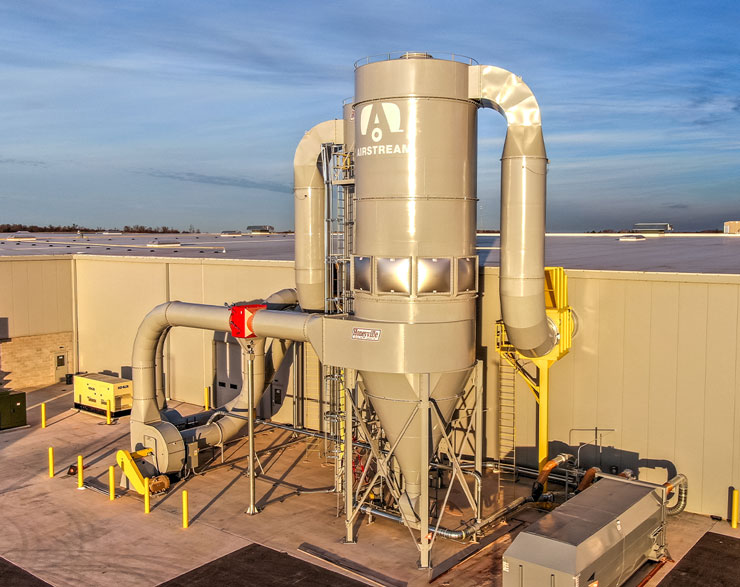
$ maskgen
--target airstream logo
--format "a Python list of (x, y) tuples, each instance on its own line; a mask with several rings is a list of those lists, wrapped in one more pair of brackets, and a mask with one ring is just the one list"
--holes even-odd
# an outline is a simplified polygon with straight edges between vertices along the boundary
[(364, 106), (360, 113), (360, 136), (369, 136), (374, 144), (367, 146), (360, 146), (356, 148), (355, 156), (398, 154), (408, 153), (408, 143), (399, 144), (393, 142), (393, 135), (401, 135), (405, 131), (401, 127), (401, 109), (397, 104), (386, 102), (374, 103)]
[(373, 341), (379, 341), (381, 334), (381, 329), (359, 328), (353, 328), (352, 333), (352, 339), (358, 340)]

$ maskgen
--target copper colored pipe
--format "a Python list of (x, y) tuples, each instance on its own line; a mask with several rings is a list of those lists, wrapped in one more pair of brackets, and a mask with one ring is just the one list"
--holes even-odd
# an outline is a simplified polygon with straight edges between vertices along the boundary
[(554, 458), (548, 461), (543, 467), (532, 487), (532, 498), (534, 502), (538, 502), (542, 495), (545, 485), (550, 474), (556, 467), (573, 459), (572, 455), (565, 453), (560, 453)]
[(597, 467), (592, 467), (586, 471), (581, 481), (577, 487), (575, 491), (576, 494), (581, 492), (590, 486), (593, 482), (596, 476), (601, 470)]

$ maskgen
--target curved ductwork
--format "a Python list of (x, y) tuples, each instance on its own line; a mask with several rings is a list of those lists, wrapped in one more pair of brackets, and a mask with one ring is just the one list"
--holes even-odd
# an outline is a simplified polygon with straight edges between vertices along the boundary
[(155, 359), (159, 342), (163, 335), (169, 328), (178, 326), (220, 331), (229, 331), (230, 308), (225, 306), (213, 306), (173, 301), (161, 304), (148, 313), (140, 325), (134, 342), (132, 360), (133, 397), (131, 421), (148, 424), (157, 422), (161, 420), (156, 393)]
[(295, 276), (298, 296), (302, 309), (309, 311), (323, 311), (325, 302), (325, 237), (325, 183), (319, 160), (322, 144), (329, 143), (341, 144), (343, 140), (343, 120), (330, 120), (318, 124), (305, 134), (297, 148), (294, 159), (295, 266)]
[(492, 66), (471, 66), (469, 70), (469, 98), (478, 100), (483, 107), (494, 108), (507, 119), (507, 133), (501, 161), (501, 237), (500, 292), (502, 316), (509, 340), (521, 354), (531, 357), (544, 356), (556, 345), (559, 336), (556, 326), (548, 318), (545, 311), (544, 249), (547, 157), (543, 138), (539, 106), (529, 87), (519, 77), (508, 71)]
[[(173, 301), (156, 306), (142, 321), (135, 339), (132, 358), (133, 384), (133, 402), (131, 414), (131, 444), (133, 450), (154, 446), (153, 465), (158, 473), (174, 473), (180, 471), (185, 457), (185, 440), (197, 439), (207, 445), (220, 444), (236, 436), (247, 422), (248, 406), (247, 385), (243, 385), (240, 395), (218, 411), (199, 414), (193, 417), (199, 422), (208, 418), (207, 423), (180, 433), (176, 426), (183, 420), (175, 411), (161, 411), (162, 394), (161, 387), (161, 344), (171, 327), (186, 327), (225, 332), (230, 332), (231, 308), (227, 306), (214, 306)], [(255, 395), (261, 394), (265, 386), (265, 338), (297, 341), (309, 341), (309, 336), (315, 345), (320, 345), (322, 333), (320, 316), (276, 309), (266, 309), (256, 312), (252, 325), (257, 338), (237, 340), (254, 355), (253, 367)], [(287, 308), (296, 304), (295, 290), (285, 289), (265, 299), (268, 308)], [(278, 369), (285, 353), (273, 353), (273, 372)], [(243, 381), (248, 381), (244, 372)]]
[(678, 474), (663, 485), (666, 487), (666, 496), (677, 488), (678, 498), (676, 504), (666, 508), (666, 513), (671, 516), (677, 515), (683, 512), (686, 508), (688, 495), (688, 478), (683, 474)]
[(561, 465), (573, 460), (573, 455), (566, 453), (561, 453), (546, 463), (539, 474), (537, 479), (533, 484), (531, 497), (533, 502), (537, 502), (541, 497), (550, 474), (553, 470)]

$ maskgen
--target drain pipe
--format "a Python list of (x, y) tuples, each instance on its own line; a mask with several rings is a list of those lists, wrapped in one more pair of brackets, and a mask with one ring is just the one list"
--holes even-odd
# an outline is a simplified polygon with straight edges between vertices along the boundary
[(297, 148), (294, 159), (295, 267), (295, 276), (298, 295), (302, 309), (308, 311), (323, 311), (325, 302), (324, 286), (325, 282), (325, 184), (319, 160), (322, 144), (330, 143), (339, 144), (343, 142), (343, 120), (330, 120), (318, 124), (305, 134)]
[(500, 294), (502, 318), (510, 341), (521, 354), (528, 357), (538, 357), (547, 354), (558, 342), (559, 334), (555, 325), (546, 315), (544, 289), (545, 214), (547, 158), (542, 131), (539, 106), (531, 90), (519, 77), (508, 71), (492, 66), (470, 66), (469, 71), (469, 97), (480, 102), (481, 106), (495, 109), (507, 119), (507, 132), (501, 162), (501, 231)]

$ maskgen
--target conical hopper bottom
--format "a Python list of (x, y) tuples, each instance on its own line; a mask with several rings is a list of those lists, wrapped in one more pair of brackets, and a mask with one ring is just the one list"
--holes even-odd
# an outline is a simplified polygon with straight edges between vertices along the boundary
[[(395, 374), (362, 371), (361, 375), (365, 384), (366, 394), (378, 415), (380, 422), (391, 445), (398, 443), (394, 452), (405, 481), (405, 489), (413, 509), (418, 513), (417, 503), (421, 492), (421, 482), (427, 482), (428, 463), (421, 463), (422, 440), (421, 435), (421, 416), (419, 412), (415, 414), (400, 441), (398, 439), (405, 425), (421, 398), (420, 393), (426, 393), (426, 389), (415, 390), (413, 381), (419, 377), (411, 374)], [(430, 374), (430, 397), (436, 401), (446, 426), (462, 393), (471, 369), (459, 371)], [(443, 429), (435, 414), (430, 414), (430, 437), (429, 453), (430, 457), (435, 453), (441, 439)]]

